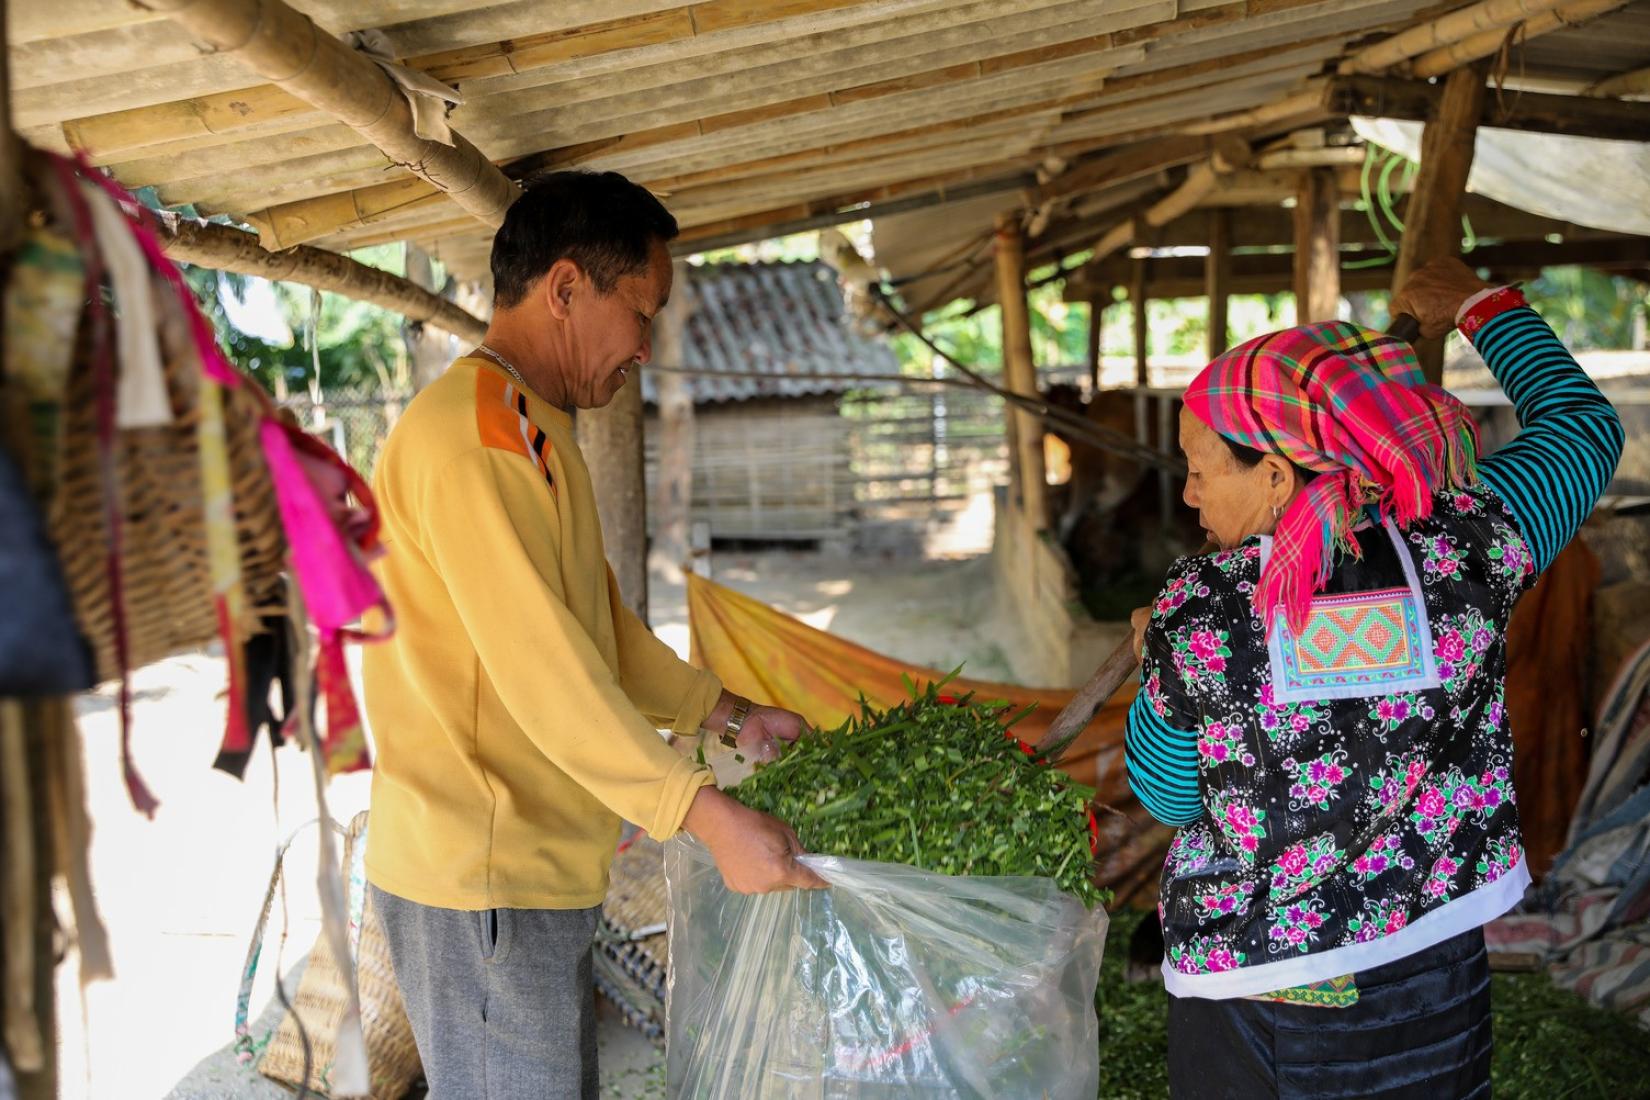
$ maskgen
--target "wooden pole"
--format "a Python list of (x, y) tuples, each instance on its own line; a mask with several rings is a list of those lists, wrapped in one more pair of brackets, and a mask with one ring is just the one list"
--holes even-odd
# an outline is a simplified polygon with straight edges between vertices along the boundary
[(1333, 320), (1338, 315), (1340, 295), (1339, 247), (1340, 243), (1339, 189), (1335, 170), (1318, 168), (1302, 172), (1294, 213), (1295, 235), (1294, 289), (1297, 307), (1297, 323)]
[[(0, 997), (0, 1041), (9, 1051), (19, 1100), (52, 1100), (58, 1093), (57, 1029), (55, 996), (57, 927), (52, 904), (52, 887), (56, 864), (47, 794), (50, 784), (47, 739), (53, 732), (41, 720), (51, 703), (0, 699), (0, 977), (7, 985)], [(9, 269), (10, 254), (23, 239), (31, 200), (12, 123), (7, 35), (7, 0), (0, 0), (0, 281)], [(14, 423), (9, 416), (0, 416), (0, 445), (17, 452), (9, 435)], [(0, 328), (11, 323), (0, 300)]]
[(1205, 267), (1206, 293), (1209, 311), (1207, 356), (1211, 361), (1227, 349), (1229, 341), (1228, 329), (1231, 276), (1231, 226), (1229, 212), (1224, 208), (1211, 208), (1209, 212), (1209, 252)]
[(1146, 295), (1147, 274), (1147, 260), (1137, 258), (1134, 262), (1130, 291), (1130, 300), (1132, 311), (1132, 323), (1136, 369), (1136, 385), (1142, 387), (1149, 386), (1149, 324)]
[(4, 258), (21, 242), (30, 203), (28, 191), (22, 168), (21, 147), (11, 123), (9, 58), (5, 35), (7, 0), (0, 0), (0, 258)]
[[(653, 373), (659, 418), (659, 450), (654, 497), (655, 532), (650, 563), (673, 583), (684, 582), (683, 567), (692, 559), (691, 512), (696, 425), (689, 377), (678, 373), (663, 371)], [(686, 261), (676, 262), (672, 297), (655, 322), (654, 357), (662, 367), (679, 367), (685, 364), (687, 326), (695, 306)]]
[[(1419, 174), (1404, 214), (1405, 226), (1393, 276), (1393, 291), (1400, 289), (1414, 270), (1436, 258), (1458, 255), (1461, 243), (1460, 206), (1473, 159), (1476, 131), (1486, 95), (1485, 64), (1480, 63), (1457, 70), (1448, 77), (1436, 116), (1427, 122), (1423, 131)], [(1415, 346), (1427, 378), (1436, 385), (1442, 383), (1443, 341), (1422, 340)]]
[[(1007, 388), (1028, 396), (1038, 396), (1036, 373), (1030, 341), (1029, 311), (1025, 286), (1024, 240), (1017, 213), (1004, 213), (997, 217), (995, 232), (995, 254), (1002, 325), (1002, 344)], [(1042, 424), (1036, 416), (1023, 410), (1015, 410), (1011, 415), (1015, 423), (1015, 445), (1018, 455), (1020, 498), (1025, 518), (1035, 532), (1045, 530), (1049, 524)]]
[(520, 191), (478, 148), (454, 131), (451, 145), (418, 137), (406, 95), (375, 62), (320, 28), (308, 17), (279, 0), (142, 0), (141, 6), (167, 15), (215, 51), (234, 57), (259, 75), (358, 132), (392, 161), (445, 192), (453, 201), (488, 225), (497, 226)]
[[(411, 361), (411, 375), (414, 388), (420, 390), (439, 378), (453, 359), (451, 342), (444, 334), (439, 335), (428, 326), (420, 324), (416, 328), (410, 324), (404, 327), (404, 338)], [(409, 283), (439, 298), (441, 289), (436, 285), (432, 260), (428, 252), (411, 242), (404, 242), (404, 269)]]
[(1103, 320), (1104, 310), (1110, 299), (1109, 288), (1104, 288), (1090, 296), (1088, 301), (1089, 317), (1089, 326), (1087, 336), (1086, 363), (1090, 382), (1091, 392), (1098, 392), (1101, 385), (1103, 358)]
[(606, 408), (580, 410), (576, 419), (576, 436), (590, 473), (606, 555), (616, 577), (623, 604), (647, 621), (647, 533), (644, 455), (644, 407), (639, 370), (631, 377)]
[(172, 260), (274, 280), (295, 282), (370, 303), (401, 314), (412, 320), (436, 325), (473, 344), (485, 339), (486, 322), (413, 282), (360, 263), (349, 257), (314, 247), (300, 246), (274, 253), (262, 247), (256, 235), (224, 225), (203, 222), (162, 212), (158, 217), (163, 247)]

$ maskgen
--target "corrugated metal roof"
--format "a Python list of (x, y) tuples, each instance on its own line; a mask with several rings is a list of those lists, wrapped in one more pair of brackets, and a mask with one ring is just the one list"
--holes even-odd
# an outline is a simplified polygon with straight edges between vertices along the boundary
[[(839, 393), (863, 384), (820, 376), (838, 374), (898, 375), (898, 361), (888, 343), (859, 335), (848, 327), (835, 273), (823, 263), (809, 261), (705, 265), (688, 269), (695, 303), (687, 328), (684, 366), (728, 375), (698, 374), (688, 376), (695, 403), (715, 403), (765, 397), (795, 397)], [(655, 402), (657, 373), (643, 371), (644, 400)], [(761, 378), (742, 377), (746, 371), (763, 374)]]

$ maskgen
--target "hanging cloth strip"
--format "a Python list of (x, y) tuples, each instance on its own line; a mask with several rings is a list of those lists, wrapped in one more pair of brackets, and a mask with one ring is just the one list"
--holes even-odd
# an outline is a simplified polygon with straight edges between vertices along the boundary
[[(366, 561), (382, 551), (378, 541), (379, 519), (373, 494), (359, 474), (325, 444), (292, 425), (267, 419), (259, 428), (288, 539), (291, 565), (320, 638), (316, 672), (321, 693), (327, 704), (327, 735), (323, 745), (328, 772), (335, 773), (370, 768), (364, 729), (350, 683), (342, 642), (385, 638), (394, 628), (389, 605)], [(381, 613), (384, 627), (371, 634), (350, 627), (373, 609)], [(353, 494), (360, 508), (350, 509), (346, 501)]]
[(417, 137), (450, 146), (454, 144), (447, 117), (453, 106), (462, 104), (465, 98), (458, 90), (419, 70), (400, 64), (397, 60), (393, 45), (385, 33), (375, 28), (352, 32), (345, 37), (348, 43), (376, 63), (396, 85), (405, 97), (413, 117), (414, 131)]

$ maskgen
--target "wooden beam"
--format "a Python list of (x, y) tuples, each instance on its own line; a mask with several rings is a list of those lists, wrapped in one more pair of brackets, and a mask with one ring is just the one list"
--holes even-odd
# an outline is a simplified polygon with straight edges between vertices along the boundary
[[(1459, 255), (1462, 241), (1459, 209), (1474, 155), (1477, 127), (1486, 105), (1485, 69), (1482, 64), (1457, 70), (1447, 79), (1435, 116), (1427, 121), (1422, 137), (1420, 170), (1405, 212), (1405, 226), (1391, 284), (1395, 293), (1403, 287), (1412, 271), (1435, 259)], [(1430, 382), (1442, 383), (1443, 341), (1422, 339), (1415, 348)]]
[(1503, 48), (1509, 34), (1516, 32), (1517, 41), (1521, 44), (1551, 32), (1572, 27), (1624, 7), (1630, 0), (1578, 0), (1520, 22), (1512, 29), (1497, 28), (1478, 33), (1417, 57), (1411, 66), (1411, 74), (1418, 78), (1439, 77), (1475, 61), (1495, 55)]
[(1294, 210), (1295, 238), (1294, 290), (1298, 324), (1336, 319), (1340, 297), (1339, 187), (1332, 169), (1317, 168), (1303, 172)]
[(22, 167), (23, 151), (12, 124), (9, 60), (7, 44), (7, 16), (8, 0), (0, 0), (0, 258), (4, 258), (21, 242), (26, 228), (25, 222), (31, 203)]
[(1227, 210), (1211, 210), (1208, 219), (1208, 242), (1210, 251), (1205, 260), (1205, 282), (1209, 316), (1207, 332), (1207, 358), (1212, 360), (1227, 350), (1229, 342), (1229, 299), (1232, 279), (1231, 248), (1231, 217)]
[[(1650, 267), (1650, 236), (1617, 236), (1557, 242), (1527, 241), (1479, 246), (1462, 257), (1471, 268), (1518, 276), (1536, 273), (1545, 268), (1576, 265), (1629, 274)], [(1288, 252), (1236, 252), (1232, 258), (1232, 293), (1275, 293), (1288, 288), (1293, 275), (1293, 254)], [(1150, 275), (1145, 287), (1147, 298), (1187, 298), (1201, 296), (1207, 288), (1204, 257), (1158, 256), (1150, 260)], [(1392, 275), (1390, 268), (1350, 266), (1382, 258), (1386, 253), (1380, 248), (1343, 249), (1341, 256), (1343, 290), (1391, 289)], [(1138, 261), (1119, 255), (1096, 269), (1085, 268), (1067, 280), (1063, 293), (1068, 302), (1082, 302), (1108, 280), (1128, 280)]]
[(606, 407), (579, 410), (576, 419), (576, 436), (590, 473), (606, 557), (613, 570), (623, 604), (646, 622), (648, 618), (647, 505), (644, 459), (644, 411), (640, 371), (633, 372), (638, 376), (628, 380)]
[[(1650, 131), (1650, 104), (1619, 100), (1525, 92), (1507, 96), (1504, 102), (1493, 100), (1484, 101), (1475, 120), (1478, 126), (1617, 140), (1642, 141)], [(1421, 81), (1360, 76), (1335, 78), (1326, 83), (1324, 104), (1331, 113), (1343, 116), (1360, 115), (1418, 121), (1433, 119), (1443, 96), (1443, 87)]]
[(279, 253), (263, 249), (255, 235), (229, 226), (202, 222), (163, 212), (156, 216), (164, 249), (172, 260), (279, 281), (295, 282), (363, 301), (406, 316), (410, 320), (435, 325), (464, 339), (479, 342), (485, 335), (487, 324), (459, 307), (408, 280), (368, 266), (340, 254), (302, 245)]
[[(1030, 336), (1029, 310), (1025, 285), (1024, 240), (1017, 213), (1004, 213), (996, 221), (994, 241), (1002, 331), (1002, 343), (1005, 379), (1008, 389), (1033, 398), (1039, 396)], [(1050, 521), (1043, 450), (1043, 429), (1041, 420), (1029, 411), (1015, 408), (1008, 413), (1014, 420), (1019, 477), (1019, 499), (1024, 517), (1034, 531), (1046, 531)]]
[(165, 13), (214, 50), (237, 59), (268, 80), (352, 128), (392, 160), (433, 185), (486, 224), (497, 227), (520, 190), (468, 140), (453, 132), (451, 146), (417, 136), (411, 109), (403, 92), (375, 62), (318, 27), (310, 18), (279, 0), (145, 0), (145, 6)]
[(1104, 311), (1110, 300), (1110, 288), (1100, 288), (1087, 299), (1089, 323), (1086, 345), (1086, 365), (1092, 393), (1100, 389), (1103, 360), (1103, 333)]
[(1150, 385), (1149, 364), (1149, 326), (1147, 286), (1149, 259), (1137, 258), (1132, 261), (1130, 273), (1129, 293), (1132, 321), (1132, 332), (1136, 370), (1136, 385), (1143, 387)]
[[(674, 583), (679, 583), (692, 555), (691, 533), (695, 439), (694, 405), (688, 376), (671, 371), (658, 371), (653, 374), (658, 408), (659, 445), (654, 498), (650, 503), (655, 517), (651, 565)], [(662, 367), (681, 367), (685, 361), (686, 331), (696, 304), (686, 262), (678, 260), (675, 264), (674, 290), (668, 304), (655, 320), (654, 359)]]

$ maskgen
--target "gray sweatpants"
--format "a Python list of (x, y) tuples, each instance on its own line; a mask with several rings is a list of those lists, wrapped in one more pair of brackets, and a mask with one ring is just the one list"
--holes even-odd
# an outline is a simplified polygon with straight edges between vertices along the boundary
[(384, 928), (394, 968), (433, 1100), (595, 1100), (599, 1091), (592, 977), (592, 945), (600, 909), (460, 911), (424, 906), (371, 887), (374, 905)]

